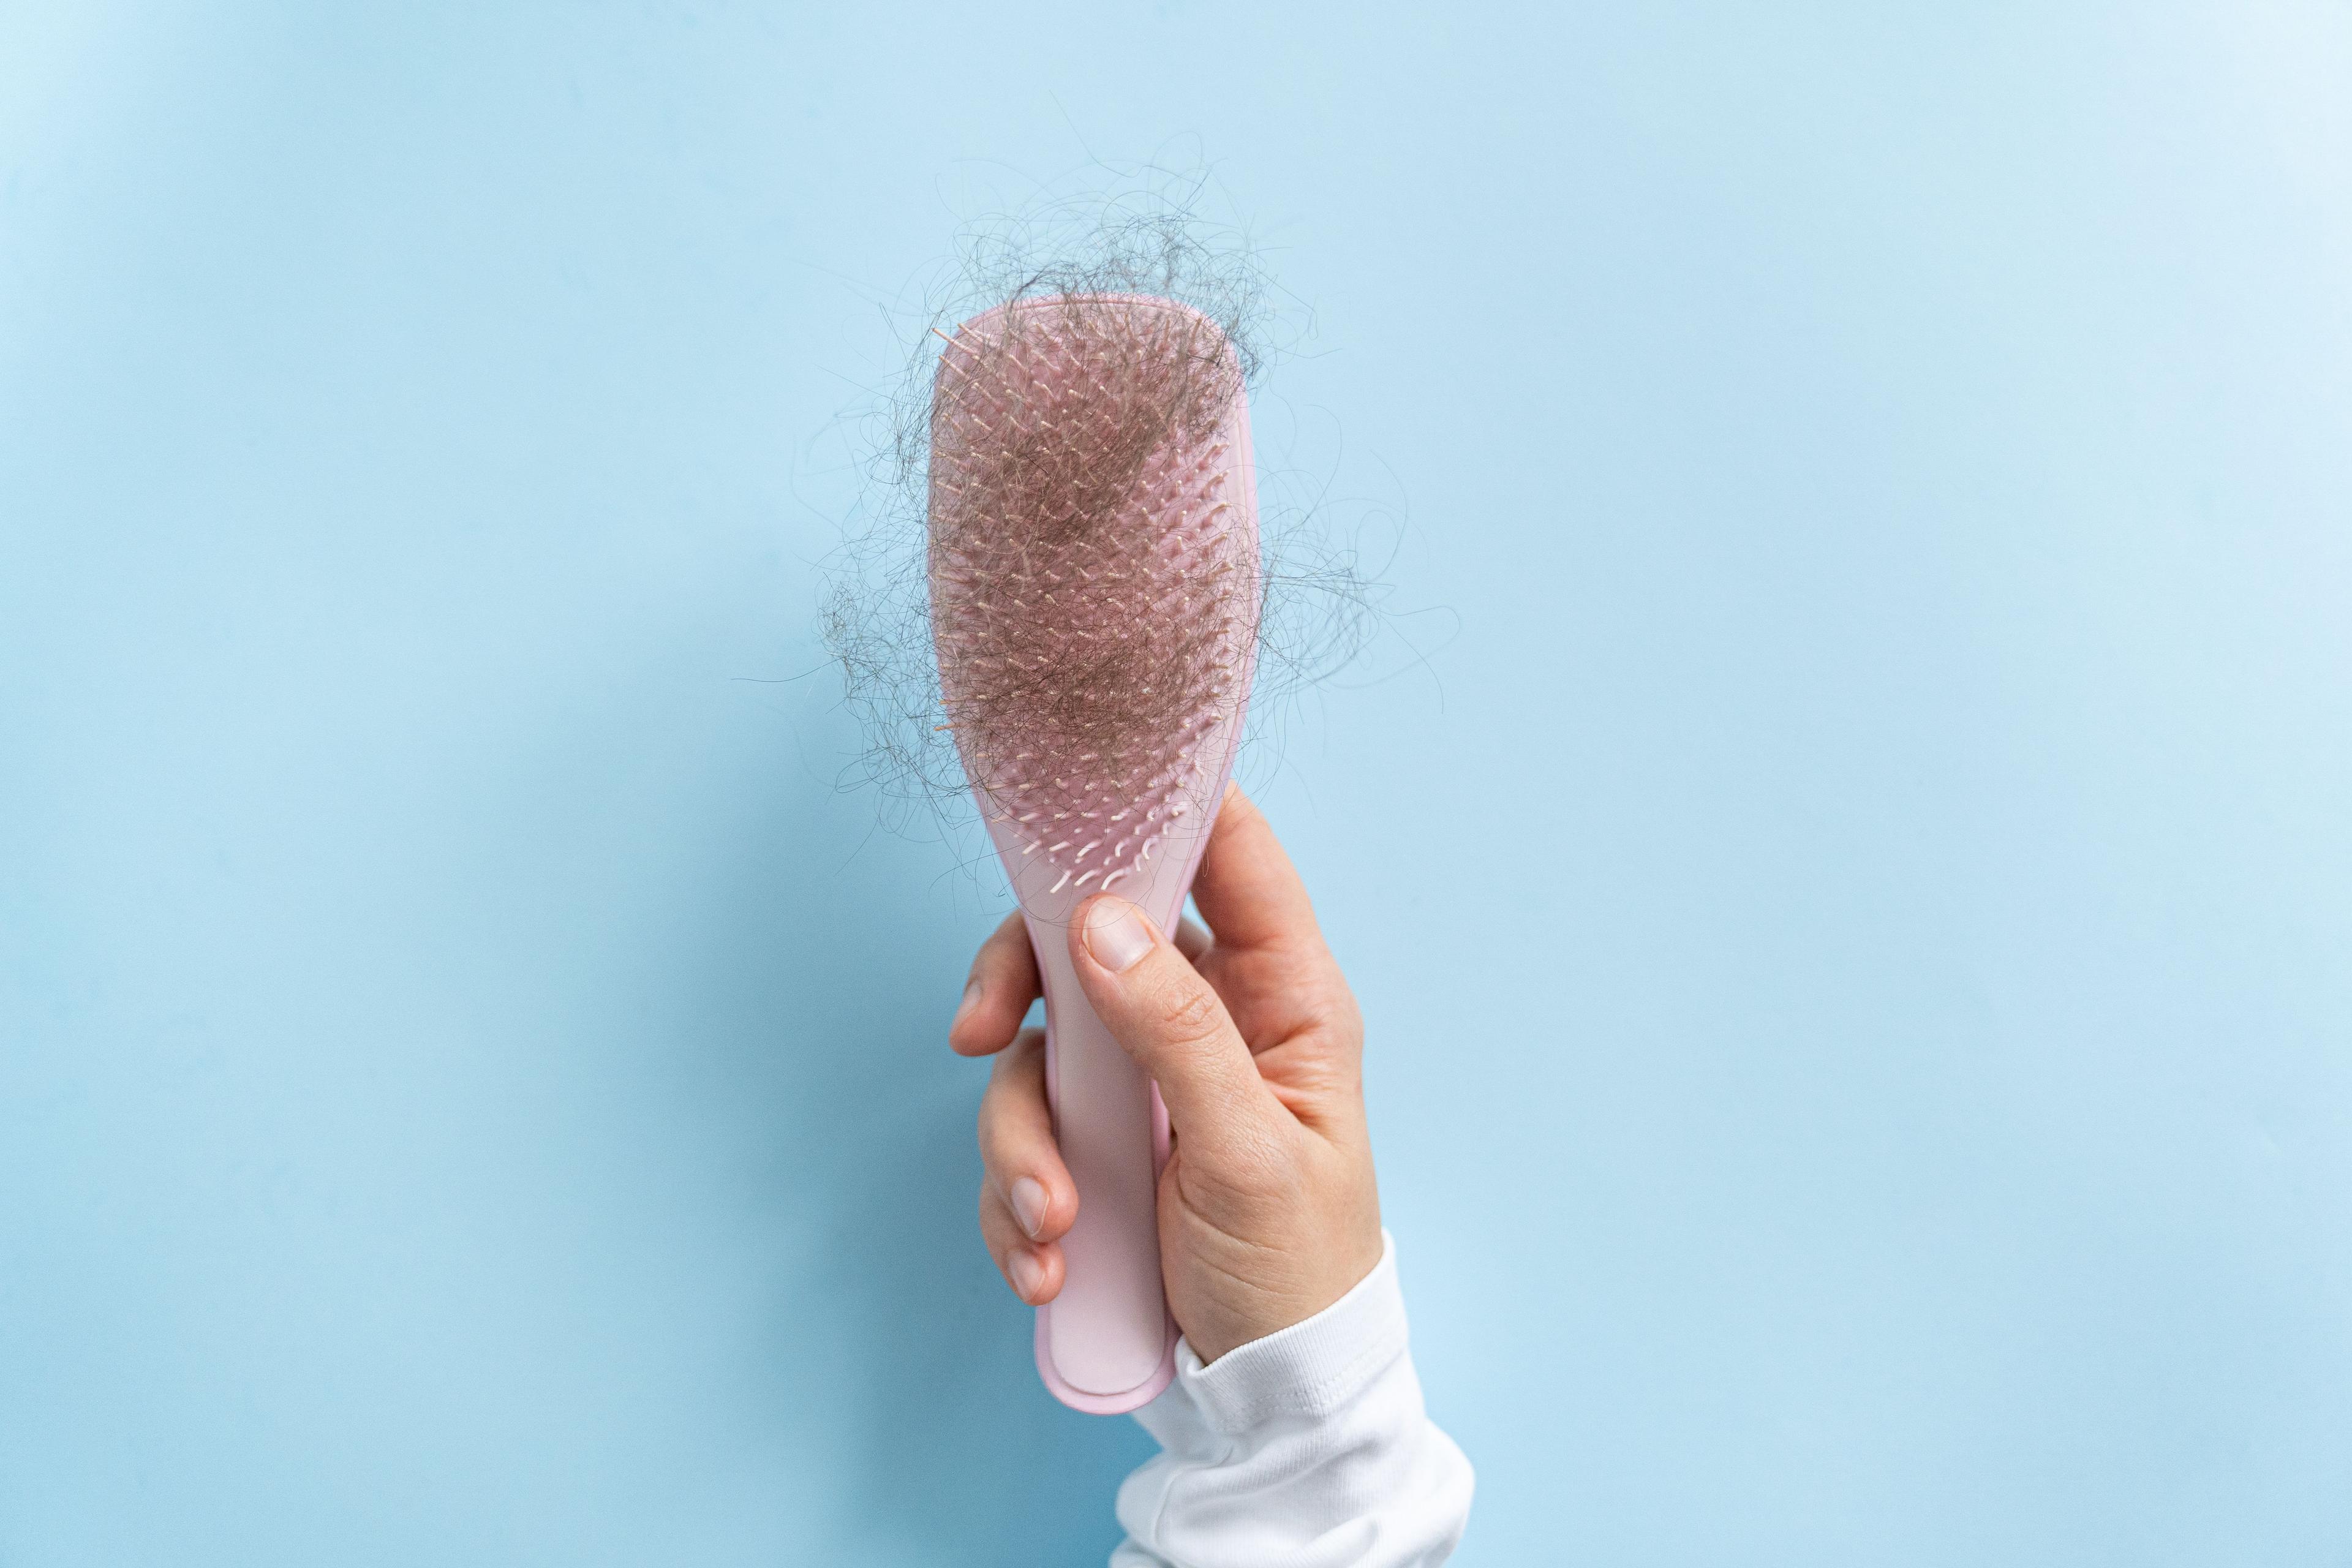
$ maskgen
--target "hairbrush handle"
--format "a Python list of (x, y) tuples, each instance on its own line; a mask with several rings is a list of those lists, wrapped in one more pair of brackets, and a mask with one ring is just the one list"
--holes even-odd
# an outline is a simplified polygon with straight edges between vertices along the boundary
[(1157, 1180), (1170, 1148), (1168, 1118), (1156, 1089), (1095, 1013), (1079, 985), (1068, 951), (1068, 931), (1039, 924), (1033, 915), (1029, 933), (1039, 961), (1046, 1013), (1046, 1084), (1056, 1139), (1079, 1198), (1076, 1220), (1062, 1239), (1066, 1278), (1057, 1298), (1038, 1309), (1034, 1344), (1039, 1372), (1052, 1393), (1066, 1405), (1090, 1414), (1116, 1414), (1138, 1408), (1160, 1392), (1173, 1377), (1176, 1331), (1165, 1302), (1157, 1232)]

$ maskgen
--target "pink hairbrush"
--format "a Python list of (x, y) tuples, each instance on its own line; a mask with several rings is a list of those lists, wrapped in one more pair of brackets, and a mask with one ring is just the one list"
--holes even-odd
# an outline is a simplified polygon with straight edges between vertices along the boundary
[(1038, 1310), (1034, 1350), (1045, 1384), (1066, 1405), (1105, 1415), (1139, 1407), (1170, 1383), (1177, 1332), (1164, 1303), (1156, 1225), (1156, 1179), (1169, 1152), (1169, 1123), (1158, 1093), (1089, 1008), (1067, 954), (1067, 927), (1086, 898), (1111, 889), (1172, 932), (1233, 766), (1253, 672), (1260, 601), (1255, 484), (1241, 363), (1228, 338), (1206, 315), (1170, 300), (1120, 293), (1026, 298), (964, 322), (938, 363), (930, 431), (929, 574), (940, 689), (962, 767), (1022, 909), (1044, 981), (1048, 1102), (1079, 1201), (1058, 1299)]

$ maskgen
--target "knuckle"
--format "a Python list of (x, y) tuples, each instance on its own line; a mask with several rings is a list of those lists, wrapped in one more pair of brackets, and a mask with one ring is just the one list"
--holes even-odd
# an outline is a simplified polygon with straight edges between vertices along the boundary
[(1350, 991), (1343, 984), (1306, 988), (1303, 992), (1299, 1016), (1300, 1033), (1316, 1036), (1326, 1050), (1335, 1052), (1360, 1052), (1364, 1031), (1361, 1011)]
[(1216, 1036), (1223, 1023), (1223, 1009), (1214, 995), (1203, 985), (1171, 984), (1157, 1000), (1155, 1016), (1161, 1034), (1173, 1043), (1187, 1045), (1200, 1043)]

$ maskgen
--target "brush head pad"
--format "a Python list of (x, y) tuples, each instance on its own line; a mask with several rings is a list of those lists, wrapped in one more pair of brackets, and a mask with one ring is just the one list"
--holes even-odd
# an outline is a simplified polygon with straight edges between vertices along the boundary
[(964, 322), (939, 361), (930, 429), (929, 566), (932, 626), (944, 704), (962, 766), (1025, 904), (1062, 904), (1127, 881), (1195, 837), (1188, 829), (1209, 821), (1230, 769), (1253, 670), (1259, 610), (1258, 545), (1242, 371), (1232, 343), (1208, 317), (1171, 300), (1128, 295), (1064, 295), (1024, 300)]

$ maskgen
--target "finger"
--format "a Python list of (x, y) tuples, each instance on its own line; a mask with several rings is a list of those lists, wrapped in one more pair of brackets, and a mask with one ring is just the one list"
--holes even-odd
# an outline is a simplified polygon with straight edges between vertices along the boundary
[(1013, 1041), (1030, 1005), (1041, 993), (1035, 959), (1023, 918), (1017, 910), (1005, 919), (982, 946), (974, 959), (964, 993), (948, 1034), (951, 1048), (964, 1056), (982, 1056), (999, 1052)]
[(1070, 930), (1070, 948), (1078, 978), (1097, 1016), (1159, 1086), (1172, 1124), (1191, 1149), (1213, 1161), (1265, 1136), (1278, 1108), (1218, 994), (1139, 909), (1116, 895), (1098, 895), (1084, 907)]
[(1042, 1032), (1028, 1029), (1008, 1051), (998, 1056), (979, 1111), (978, 1136), (987, 1183), (998, 1194), (1024, 1237), (1031, 1242), (1054, 1242), (1068, 1232), (1079, 1205), (1075, 1184), (1062, 1159), (1053, 1131), (1046, 1093)]
[(1264, 815), (1236, 784), (1228, 785), (1192, 890), (1193, 900), (1219, 945), (1231, 948), (1288, 948), (1319, 953), (1324, 948), (1310, 900), (1296, 870)]
[(992, 1186), (982, 1185), (980, 1206), (982, 1239), (1008, 1285), (1021, 1300), (1034, 1307), (1051, 1300), (1059, 1293), (1066, 1274), (1063, 1250), (1057, 1244), (1033, 1245), (1020, 1234), (1016, 1221)]
[(1187, 960), (1197, 963), (1211, 947), (1213, 940), (1208, 931), (1190, 915), (1181, 918), (1178, 929), (1172, 940), (1179, 951)]

